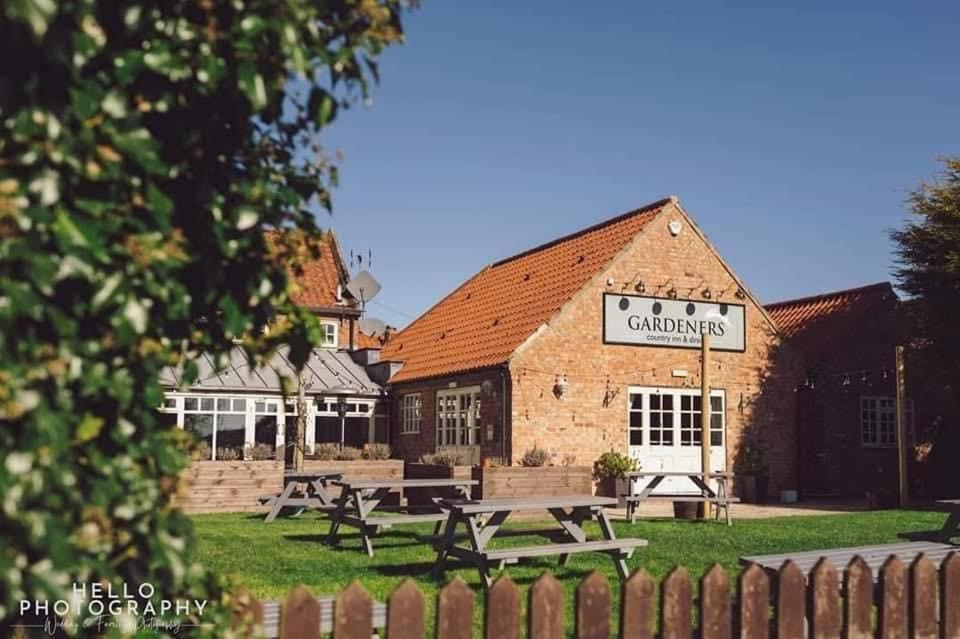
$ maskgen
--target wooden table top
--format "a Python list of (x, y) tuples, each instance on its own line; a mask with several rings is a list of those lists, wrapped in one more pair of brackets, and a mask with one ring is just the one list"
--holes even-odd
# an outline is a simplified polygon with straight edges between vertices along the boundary
[(717, 479), (718, 478), (731, 478), (735, 475), (729, 472), (717, 472), (705, 473), (697, 471), (641, 471), (632, 471), (626, 474), (627, 477), (641, 477), (652, 476), (675, 477), (688, 477), (695, 476), (704, 477), (705, 475), (709, 478)]
[(473, 513), (482, 513), (498, 511), (529, 510), (543, 510), (553, 508), (595, 507), (614, 507), (618, 504), (616, 498), (584, 494), (580, 495), (504, 498), (499, 498), (480, 500), (468, 500), (445, 499), (438, 502), (442, 507), (466, 514)]
[(356, 480), (344, 479), (336, 480), (332, 483), (346, 488), (355, 489), (404, 488), (429, 487), (450, 487), (473, 486), (478, 484), (478, 480), (466, 479), (405, 479), (401, 478), (391, 479), (360, 479)]
[(284, 479), (303, 480), (308, 480), (322, 478), (341, 478), (345, 472), (341, 470), (323, 470), (321, 471), (304, 471), (300, 472), (296, 471), (284, 471)]
[(821, 557), (827, 557), (838, 571), (842, 571), (855, 556), (860, 556), (872, 568), (874, 580), (879, 576), (879, 571), (885, 561), (893, 554), (908, 565), (918, 554), (923, 553), (938, 566), (951, 552), (960, 550), (960, 546), (936, 542), (900, 542), (900, 543), (806, 551), (756, 556), (745, 556), (738, 560), (743, 565), (754, 563), (770, 571), (777, 571), (785, 561), (792, 560), (804, 574), (809, 574)]

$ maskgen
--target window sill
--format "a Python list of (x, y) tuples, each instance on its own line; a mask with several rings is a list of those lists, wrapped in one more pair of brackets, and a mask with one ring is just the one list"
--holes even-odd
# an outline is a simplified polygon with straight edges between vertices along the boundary
[(417, 430), (419, 431), (403, 431), (399, 434), (404, 435), (417, 435), (421, 434), (421, 431)]

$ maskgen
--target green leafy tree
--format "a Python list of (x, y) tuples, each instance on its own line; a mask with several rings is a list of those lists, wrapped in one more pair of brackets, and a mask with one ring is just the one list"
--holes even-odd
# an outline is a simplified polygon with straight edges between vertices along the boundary
[(944, 158), (944, 168), (939, 180), (920, 184), (911, 194), (909, 200), (911, 218), (902, 229), (892, 231), (891, 235), (896, 244), (898, 267), (895, 271), (899, 287), (913, 297), (911, 318), (920, 339), (917, 345), (940, 370), (951, 371), (954, 384), (960, 379), (960, 340), (957, 335), (957, 329), (960, 324), (960, 157)]
[[(218, 580), (190, 561), (190, 522), (170, 505), (187, 458), (183, 433), (158, 425), (155, 408), (163, 398), (157, 375), (164, 365), (183, 365), (188, 381), (197, 374), (193, 360), (201, 351), (222, 355), (240, 338), (252, 361), (260, 361), (279, 343), (290, 343), (293, 360), (302, 364), (320, 334), (308, 311), (291, 304), (286, 271), (317, 250), (316, 205), (328, 208), (338, 173), (319, 143), (319, 134), (346, 106), (366, 97), (369, 83), (378, 79), (376, 59), (385, 46), (401, 41), (402, 0), (197, 0), (176, 2), (111, 0), (8, 0), (0, 5), (0, 522), (0, 635), (7, 636), (21, 599), (57, 599), (69, 595), (73, 582), (151, 583), (161, 598), (207, 596), (224, 603)], [(283, 330), (261, 334), (266, 321), (284, 315)], [(287, 228), (268, 247), (265, 230)]]

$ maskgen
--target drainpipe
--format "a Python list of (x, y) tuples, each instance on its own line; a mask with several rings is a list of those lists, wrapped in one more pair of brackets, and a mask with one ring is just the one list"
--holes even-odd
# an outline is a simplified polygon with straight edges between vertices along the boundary
[(501, 381), (501, 440), (500, 444), (501, 460), (501, 464), (506, 465), (506, 437), (507, 415), (508, 406), (507, 405), (507, 376), (509, 373), (508, 369), (505, 365), (500, 371)]

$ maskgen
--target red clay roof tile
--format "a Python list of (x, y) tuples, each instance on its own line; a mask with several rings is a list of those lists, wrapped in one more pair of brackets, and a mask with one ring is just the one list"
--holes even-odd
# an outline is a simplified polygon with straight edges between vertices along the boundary
[(490, 265), (467, 281), (399, 333), (391, 338), (382, 351), (382, 360), (403, 361), (403, 367), (390, 381), (401, 382), (496, 366), (507, 361), (511, 355), (536, 329), (550, 318), (660, 212), (671, 200), (665, 199)]

